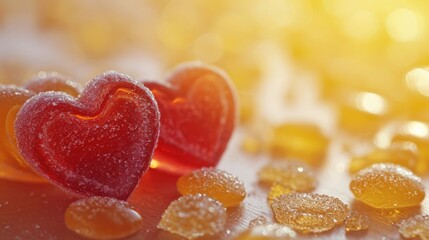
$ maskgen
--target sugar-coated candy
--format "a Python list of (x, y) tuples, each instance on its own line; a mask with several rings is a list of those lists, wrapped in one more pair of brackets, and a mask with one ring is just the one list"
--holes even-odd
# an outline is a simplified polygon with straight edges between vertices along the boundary
[(271, 224), (263, 224), (254, 226), (243, 232), (236, 237), (235, 240), (280, 240), (295, 239), (297, 233), (288, 226), (274, 223)]
[(291, 161), (274, 161), (269, 163), (260, 169), (258, 173), (259, 181), (263, 182), (267, 182), (273, 184), (279, 184), (292, 190), (300, 192), (307, 192), (313, 190), (317, 185), (317, 181), (316, 176), (313, 169), (309, 166), (303, 162), (299, 161), (289, 160)]
[(80, 93), (80, 88), (78, 84), (71, 81), (67, 81), (60, 77), (55, 75), (55, 77), (45, 78), (42, 79), (36, 78), (30, 81), (25, 87), (25, 89), (14, 86), (0, 86), (0, 126), (3, 126), (0, 130), (0, 177), (11, 180), (33, 182), (44, 182), (46, 181), (42, 178), (30, 168), (22, 157), (18, 150), (14, 130), (14, 124), (16, 115), (23, 104), (36, 93), (55, 90), (72, 94), (76, 96)]
[(406, 238), (412, 238), (419, 237), (424, 240), (428, 240), (429, 238), (429, 216), (427, 215), (417, 215), (415, 216), (401, 221), (398, 225), (399, 227), (399, 231), (402, 236)]
[(227, 216), (225, 207), (220, 202), (216, 200), (201, 194), (194, 195), (185, 195), (170, 203), (170, 204), (163, 214), (160, 223), (158, 224), (158, 228), (181, 236), (188, 239), (192, 239), (200, 237), (214, 235), (220, 232), (224, 229), (226, 222), (226, 218)]
[(63, 76), (56, 72), (39, 72), (37, 76), (33, 78), (29, 81), (23, 86), (26, 89), (37, 93), (51, 91), (59, 91), (64, 92), (74, 97), (78, 97), (81, 91), (81, 86), (77, 83), (73, 81), (67, 79)]
[(415, 170), (418, 159), (418, 151), (416, 145), (410, 142), (400, 143), (394, 144), (387, 148), (381, 149), (376, 149), (369, 153), (365, 155), (352, 158), (349, 164), (349, 170), (351, 173), (355, 173), (360, 170), (367, 167), (377, 163), (392, 163), (397, 164), (410, 169), (411, 170)]
[(69, 205), (65, 214), (65, 223), (67, 228), (84, 237), (94, 239), (117, 239), (129, 236), (139, 231), (142, 225), (142, 217), (127, 202), (107, 197), (100, 197), (96, 196), (78, 200)]
[(199, 193), (204, 194), (221, 202), (225, 207), (229, 207), (239, 205), (244, 200), (246, 193), (243, 182), (232, 174), (222, 170), (211, 168), (203, 168), (184, 175), (179, 178), (177, 182), (177, 190), (183, 195), (193, 195)]
[(344, 222), (349, 212), (348, 206), (337, 198), (321, 194), (307, 193), (291, 193), (282, 195), (274, 200), (271, 206), (274, 212), (275, 216), (279, 223), (284, 224), (302, 232), (315, 232), (313, 233), (327, 231)]
[(312, 124), (292, 123), (286, 123), (273, 128), (273, 134), (270, 145), (272, 155), (277, 157), (296, 158), (304, 161), (312, 165), (319, 165), (324, 158), (326, 153), (329, 142), (328, 138), (323, 133), (317, 126)]
[(347, 218), (345, 222), (345, 229), (347, 232), (358, 231), (367, 230), (369, 226), (369, 220), (368, 216), (359, 213), (353, 212), (351, 212), (349, 216)]
[(127, 199), (137, 185), (144, 172), (148, 169), (159, 133), (159, 114), (157, 105), (150, 91), (142, 85), (134, 81), (127, 76), (114, 72), (107, 72), (90, 81), (79, 98), (75, 99), (66, 94), (54, 92), (41, 93), (27, 101), (18, 113), (15, 125), (16, 138), (22, 155), (31, 166), (43, 176), (54, 184), (65, 190), (81, 196), (106, 196), (121, 199)]
[(356, 173), (352, 178), (350, 184), (350, 188), (356, 199), (357, 199), (375, 208), (398, 208), (415, 206), (420, 204), (423, 200), (425, 196), (424, 187), (419, 177), (413, 174), (410, 170), (395, 164), (385, 163), (381, 164), (375, 164)]
[(228, 77), (223, 71), (214, 67), (194, 63), (179, 66), (168, 79), (166, 83), (145, 82), (146, 86), (152, 91), (158, 103), (161, 115), (161, 131), (158, 144), (153, 158), (159, 162), (159, 168), (175, 173), (182, 174), (203, 167), (215, 167), (222, 155), (232, 134), (237, 118), (236, 95)]

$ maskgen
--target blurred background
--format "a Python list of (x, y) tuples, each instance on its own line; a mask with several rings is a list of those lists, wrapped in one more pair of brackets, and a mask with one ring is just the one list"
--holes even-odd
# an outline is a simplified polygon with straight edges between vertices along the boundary
[[(162, 80), (170, 68), (185, 61), (198, 60), (219, 66), (227, 71), (238, 89), (242, 124), (258, 121), (281, 122), (285, 119), (313, 119), (317, 116), (321, 126), (336, 126), (361, 135), (370, 135), (390, 118), (427, 120), (429, 116), (426, 109), (429, 93), (429, 73), (425, 68), (429, 61), (429, 15), (429, 1), (421, 0), (372, 1), (368, 0), (219, 0), (215, 1), (201, 0), (127, 0), (90, 0), (0, 0), (0, 84), (22, 84), (40, 71), (57, 71), (83, 84), (102, 71), (114, 69), (138, 79)], [(294, 114), (288, 114), (288, 106), (295, 106)], [(312, 111), (308, 111), (307, 105), (313, 105)], [(301, 105), (306, 111), (300, 114)], [(318, 114), (322, 111), (330, 114)]]

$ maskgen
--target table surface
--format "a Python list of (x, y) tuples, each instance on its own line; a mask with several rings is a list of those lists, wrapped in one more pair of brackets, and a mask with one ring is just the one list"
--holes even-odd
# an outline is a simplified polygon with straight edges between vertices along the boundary
[[(76, 199), (48, 184), (31, 184), (6, 181), (2, 180), (0, 184), (0, 233), (1, 239), (61, 239), (68, 240), (81, 238), (66, 228), (64, 224), (64, 213), (67, 206)], [(341, 146), (340, 141), (332, 141), (326, 160), (318, 170), (318, 176), (319, 184), (315, 192), (326, 194), (337, 197), (350, 205), (352, 209), (368, 215), (371, 221), (369, 230), (356, 233), (346, 233), (343, 225), (327, 232), (318, 234), (299, 234), (299, 239), (400, 239), (396, 224), (401, 219), (412, 216), (418, 213), (426, 212), (429, 205), (427, 198), (419, 207), (397, 210), (376, 210), (354, 200), (352, 195), (348, 188), (350, 177), (345, 168), (347, 163), (345, 157), (341, 155)], [(266, 202), (267, 188), (257, 182), (257, 171), (271, 159), (265, 155), (250, 155), (241, 151), (239, 146), (243, 135), (241, 130), (237, 130), (219, 165), (220, 169), (226, 170), (238, 176), (245, 184), (248, 195), (240, 206), (228, 209), (228, 218), (226, 228), (220, 235), (205, 239), (230, 239), (234, 236), (248, 227), (249, 221), (259, 216), (263, 216), (275, 223), (271, 210)], [(136, 234), (126, 239), (182, 239), (179, 237), (156, 228), (163, 212), (171, 201), (179, 197), (175, 184), (177, 177), (151, 168), (143, 177), (138, 187), (128, 200), (144, 218), (144, 227)], [(425, 184), (429, 183), (426, 179)]]

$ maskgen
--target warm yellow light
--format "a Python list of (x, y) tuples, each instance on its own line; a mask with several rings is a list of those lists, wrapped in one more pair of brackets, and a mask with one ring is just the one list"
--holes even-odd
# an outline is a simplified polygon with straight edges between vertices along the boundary
[(196, 58), (203, 61), (207, 62), (212, 63), (220, 59), (223, 55), (223, 42), (222, 38), (218, 34), (212, 33), (206, 33), (197, 38), (193, 46), (193, 52)]
[(345, 30), (348, 35), (355, 39), (360, 40), (368, 40), (374, 37), (378, 33), (379, 29), (377, 18), (373, 12), (367, 11), (358, 11), (345, 19), (344, 24)]
[(385, 113), (387, 109), (387, 105), (386, 102), (383, 97), (380, 96), (380, 95), (368, 92), (363, 92), (358, 94), (355, 98), (355, 103), (358, 108), (363, 111), (378, 115), (381, 114)]
[(421, 138), (425, 138), (429, 137), (429, 126), (421, 122), (415, 121), (409, 121), (411, 122), (407, 122), (401, 129), (400, 132), (405, 135), (409, 135)]
[(386, 25), (388, 33), (394, 40), (401, 42), (407, 42), (415, 40), (422, 34), (424, 28), (424, 24), (421, 19), (422, 17), (416, 12), (405, 8), (401, 8), (394, 11), (389, 14), (386, 20)]
[(411, 70), (408, 74), (407, 74), (405, 79), (407, 87), (418, 92), (423, 95), (429, 97), (429, 73), (428, 69), (418, 68)]
[(159, 163), (157, 160), (153, 159), (152, 160), (150, 166), (150, 168), (154, 169), (158, 168), (160, 164)]

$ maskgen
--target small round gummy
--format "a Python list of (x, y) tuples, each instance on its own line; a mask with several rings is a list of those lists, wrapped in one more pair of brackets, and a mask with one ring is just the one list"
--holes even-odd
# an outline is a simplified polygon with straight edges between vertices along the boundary
[(66, 211), (65, 216), (65, 224), (69, 229), (82, 236), (93, 239), (117, 239), (132, 235), (141, 229), (142, 223), (142, 218), (127, 202), (107, 197), (97, 197), (97, 196), (76, 201), (71, 204)]

